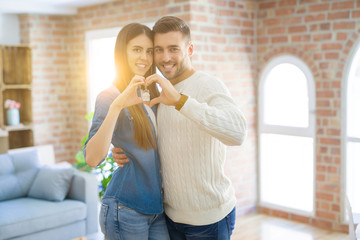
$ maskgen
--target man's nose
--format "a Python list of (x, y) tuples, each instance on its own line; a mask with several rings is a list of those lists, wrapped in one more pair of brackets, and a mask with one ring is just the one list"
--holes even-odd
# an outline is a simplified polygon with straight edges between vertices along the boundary
[(169, 52), (168, 51), (164, 51), (163, 54), (163, 59), (161, 59), (165, 62), (168, 62), (171, 58)]

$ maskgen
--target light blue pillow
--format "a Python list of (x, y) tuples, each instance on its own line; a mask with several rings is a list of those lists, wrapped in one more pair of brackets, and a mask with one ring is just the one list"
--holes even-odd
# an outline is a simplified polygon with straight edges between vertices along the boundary
[(58, 168), (42, 167), (37, 174), (35, 179), (30, 189), (28, 196), (30, 197), (42, 199), (52, 201), (60, 201), (64, 200), (69, 190), (72, 178), (74, 174), (75, 168)]

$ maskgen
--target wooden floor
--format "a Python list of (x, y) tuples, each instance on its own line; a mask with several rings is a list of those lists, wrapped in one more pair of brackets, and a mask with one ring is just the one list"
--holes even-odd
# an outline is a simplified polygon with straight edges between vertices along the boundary
[[(251, 215), (242, 216), (237, 218), (235, 228), (231, 240), (348, 240), (349, 236), (347, 234), (336, 232), (332, 232), (310, 226), (306, 224), (291, 221), (280, 218), (273, 217), (261, 214), (253, 214)], [(88, 240), (104, 240), (103, 234), (99, 233), (87, 239)], [(80, 240), (80, 238), (74, 239), (75, 240)], [(83, 237), (81, 240), (86, 240)]]
[(316, 228), (306, 224), (291, 221), (283, 219), (260, 214), (251, 214), (253, 215), (242, 216), (237, 218), (235, 228), (231, 239), (234, 240), (346, 240), (350, 239), (349, 238), (348, 234), (341, 233), (337, 232), (332, 232), (321, 229)]

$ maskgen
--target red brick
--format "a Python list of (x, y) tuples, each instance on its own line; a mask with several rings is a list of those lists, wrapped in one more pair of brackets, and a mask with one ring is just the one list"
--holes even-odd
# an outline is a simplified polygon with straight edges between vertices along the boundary
[(352, 11), (352, 17), (355, 18), (360, 18), (360, 10), (358, 10), (354, 11), (356, 10)]
[(321, 47), (322, 45), (321, 50), (325, 51), (328, 50), (341, 50), (343, 46), (341, 45), (343, 44), (337, 43), (325, 43), (321, 45)]
[(271, 40), (272, 43), (281, 43), (288, 42), (288, 37), (286, 36), (279, 36), (275, 37), (272, 37)]
[(335, 200), (334, 199), (334, 198), (333, 194), (325, 193), (316, 193), (316, 198), (319, 199), (331, 201)]
[(270, 28), (267, 30), (268, 34), (272, 35), (279, 34), (285, 34), (286, 32), (286, 28), (284, 27), (276, 27), (274, 28)]
[(282, 16), (294, 14), (294, 9), (292, 8), (288, 8), (284, 9), (277, 9), (276, 12), (276, 16)]
[(339, 139), (327, 138), (320, 138), (320, 142), (321, 144), (332, 145), (338, 145), (340, 144), (340, 140)]
[(322, 211), (316, 211), (316, 216), (319, 217), (328, 219), (333, 220), (337, 219), (336, 218), (336, 215), (334, 213)]
[(308, 22), (320, 21), (324, 21), (325, 19), (325, 14), (324, 14), (320, 13), (322, 14), (313, 15), (309, 15), (305, 16), (305, 20), (306, 24)]
[(278, 19), (267, 19), (263, 21), (265, 26), (269, 26), (278, 25), (280, 24), (280, 20)]
[(350, 12), (348, 11), (344, 12), (340, 12), (328, 13), (328, 20), (332, 20), (345, 19), (349, 19), (350, 15)]
[(297, 4), (297, 0), (280, 0), (278, 4), (278, 5), (282, 7), (291, 6), (296, 6)]
[(340, 40), (346, 40), (347, 38), (347, 33), (337, 33), (337, 38), (335, 39)]
[(352, 22), (334, 22), (333, 25), (333, 29), (336, 30), (345, 30), (354, 29), (355, 27), (355, 22), (351, 21)]
[(354, 9), (354, 1), (346, 1), (344, 2), (333, 2), (332, 4), (332, 8), (330, 9), (334, 10), (349, 9)]
[(319, 34), (315, 34), (313, 35), (313, 39), (314, 41), (318, 41), (331, 40), (332, 36), (332, 33), (321, 33)]
[(325, 53), (325, 59), (330, 60), (339, 59), (339, 53), (335, 52), (331, 52), (333, 53)]
[(288, 32), (291, 33), (299, 33), (306, 32), (307, 28), (306, 26), (291, 26), (288, 28)]
[(276, 2), (269, 2), (267, 3), (261, 3), (259, 4), (259, 8), (260, 10), (264, 9), (275, 8), (276, 6)]
[(321, 4), (313, 5), (309, 6), (309, 12), (313, 12), (328, 11), (330, 7), (331, 6), (327, 3), (323, 4)]

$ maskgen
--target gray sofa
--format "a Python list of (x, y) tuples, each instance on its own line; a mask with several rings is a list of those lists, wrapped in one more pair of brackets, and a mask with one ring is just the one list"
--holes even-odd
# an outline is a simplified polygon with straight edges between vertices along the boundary
[(92, 235), (98, 231), (98, 193), (96, 176), (86, 173), (78, 171), (71, 167), (54, 167), (44, 166), (39, 164), (37, 151), (35, 147), (34, 149), (12, 153), (0, 154), (0, 240), (67, 240), (79, 237)]

